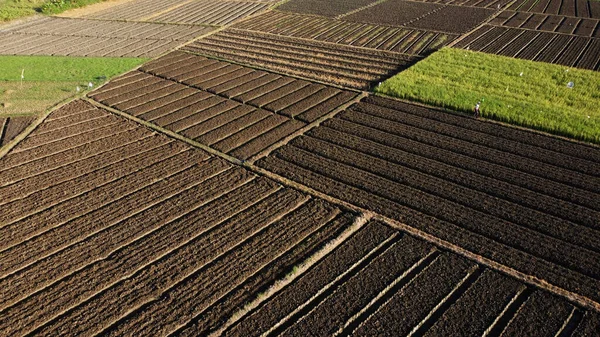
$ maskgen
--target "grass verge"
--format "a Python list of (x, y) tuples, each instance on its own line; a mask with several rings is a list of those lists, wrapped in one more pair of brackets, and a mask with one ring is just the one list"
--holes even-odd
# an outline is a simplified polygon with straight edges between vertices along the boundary
[(77, 8), (104, 1), (106, 0), (0, 0), (0, 22), (3, 22), (32, 15), (37, 13), (52, 14), (56, 14), (70, 9)]
[[(481, 102), (481, 113), (483, 117), (590, 142), (600, 143), (600, 73), (591, 71), (470, 51), (450, 48), (443, 48), (410, 68), (384, 82), (375, 89), (376, 93), (447, 108), (472, 114), (475, 103)], [(573, 82), (573, 88), (568, 87), (568, 82)]]
[[(86, 91), (90, 82), (95, 87), (115, 76), (137, 66), (147, 59), (133, 58), (96, 58), (74, 57), (28, 56), (0, 56), (0, 106), (0, 115), (26, 115), (39, 113), (56, 104)], [(23, 79), (21, 82), (21, 74), (23, 74)], [(77, 87), (81, 88), (79, 93)]]

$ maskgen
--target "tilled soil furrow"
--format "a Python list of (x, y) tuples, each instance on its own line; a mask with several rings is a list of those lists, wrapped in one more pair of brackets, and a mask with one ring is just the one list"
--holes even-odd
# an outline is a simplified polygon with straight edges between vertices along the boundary
[(120, 119), (113, 116), (106, 116), (104, 117), (90, 121), (86, 121), (77, 125), (73, 125), (51, 132), (39, 135), (39, 136), (34, 133), (22, 141), (11, 153), (18, 154), (27, 150), (30, 155), (32, 150), (36, 152), (36, 148), (40, 147), (41, 148), (48, 147), (55, 142), (67, 143), (70, 139), (84, 136), (89, 132), (97, 130), (104, 130), (105, 133), (109, 130), (114, 130), (113, 132), (130, 128), (130, 125), (119, 125), (121, 121)]
[[(232, 99), (247, 104), (252, 100), (256, 99), (273, 92), (280, 88), (282, 88), (299, 80), (294, 79), (290, 77), (285, 77), (274, 75), (272, 75), (271, 78), (263, 80), (265, 83), (256, 85), (252, 82), (248, 85), (251, 89), (251, 90), (232, 96)], [(305, 81), (300, 82), (304, 83)]]
[[(421, 273), (414, 278), (411, 282), (400, 289), (378, 310), (358, 327), (351, 335), (355, 336), (406, 336), (441, 302), (452, 291), (474, 266), (472, 262), (451, 253), (441, 253), (443, 254)], [(403, 319), (396, 319), (400, 313)]]
[(235, 108), (239, 106), (239, 103), (234, 101), (228, 100), (215, 96), (215, 101), (221, 101), (215, 105), (201, 111), (197, 111), (190, 115), (173, 123), (166, 125), (165, 127), (176, 132), (181, 132), (207, 120), (216, 116), (220, 115), (222, 113)]
[[(231, 167), (221, 160), (211, 160), (204, 164), (179, 172), (156, 185), (157, 193), (145, 191), (136, 193), (137, 200), (131, 199), (127, 202), (116, 204), (138, 206), (137, 212), (132, 213), (127, 208), (115, 210), (108, 204), (76, 220), (78, 226), (97, 229), (81, 241), (77, 242), (41, 259), (24, 269), (10, 275), (0, 282), (6, 286), (7, 293), (3, 295), (3, 305), (9, 305), (25, 297), (34, 290), (43, 288), (95, 261), (105, 258), (114, 250), (135, 241), (139, 236), (157, 229), (166, 222), (156, 222), (167, 213), (174, 203), (184, 202), (187, 206), (174, 215), (184, 214), (197, 205), (202, 205), (217, 199), (231, 189), (241, 183), (231, 179), (231, 173), (224, 172)], [(229, 180), (235, 183), (232, 187), (219, 186), (217, 184)], [(145, 225), (133, 230), (127, 226), (141, 223)], [(95, 217), (104, 215), (101, 222), (94, 221)], [(122, 235), (119, 240), (116, 235)], [(198, 200), (201, 204), (194, 204)]]
[(600, 285), (598, 281), (577, 272), (562, 267), (553, 262), (544, 260), (507, 245), (499, 243), (482, 235), (466, 231), (462, 228), (403, 206), (390, 200), (343, 183), (280, 159), (272, 155), (259, 161), (258, 165), (290, 179), (308, 186), (329, 195), (393, 218), (412, 227), (422, 230), (441, 239), (460, 246), (464, 249), (471, 251), (520, 271), (551, 283), (589, 298), (597, 300), (600, 289)]
[(578, 325), (572, 335), (572, 336), (576, 337), (593, 336), (600, 328), (600, 313), (591, 311), (587, 311), (584, 316), (582, 320)]
[(193, 86), (202, 90), (206, 89), (203, 83), (208, 83), (208, 86), (215, 82), (219, 83), (218, 82), (221, 77), (225, 76), (243, 69), (244, 67), (233, 64), (222, 62), (225, 66), (218, 69), (193, 78), (186, 79), (183, 83)]
[(509, 202), (464, 186), (460, 183), (451, 183), (446, 179), (424, 174), (419, 170), (414, 170), (405, 166), (399, 166), (372, 155), (366, 155), (360, 152), (306, 137), (294, 139), (290, 144), (301, 149), (346, 165), (398, 182), (422, 192), (431, 194), (492, 216), (572, 244), (589, 249), (598, 253), (600, 249), (600, 229), (596, 225), (596, 230), (585, 227), (566, 220), (550, 216), (546, 213), (532, 210), (515, 203)]
[[(123, 159), (122, 154), (111, 153), (110, 151), (128, 146), (135, 153), (152, 144), (159, 145), (167, 141), (159, 142), (145, 132), (135, 132), (141, 130), (131, 130), (126, 136), (122, 134), (123, 142), (116, 142), (121, 139), (115, 137), (102, 139), (61, 153), (55, 158), (47, 157), (40, 161), (34, 161), (24, 167), (30, 176), (11, 184), (0, 187), (2, 194), (6, 196), (0, 203), (4, 204), (13, 200), (26, 198), (32, 193), (42, 190), (100, 168), (98, 159), (102, 158), (105, 165)], [(91, 165), (86, 165), (86, 159), (95, 162)]]
[(59, 129), (73, 125), (78, 125), (84, 122), (93, 120), (100, 119), (106, 115), (104, 111), (97, 109), (83, 112), (78, 114), (74, 114), (68, 118), (64, 118), (56, 119), (52, 121), (46, 121), (41, 125), (37, 127), (35, 131), (35, 135), (40, 135), (48, 132), (55, 131)]
[(286, 122), (288, 119), (279, 115), (272, 115), (268, 117), (216, 143), (211, 146), (221, 151), (227, 153), (266, 132)]
[[(462, 127), (440, 122), (403, 112), (401, 110), (384, 108), (368, 103), (362, 103), (355, 106), (355, 110), (372, 115), (407, 125), (417, 127), (424, 130), (431, 131), (473, 143), (477, 146), (484, 146), (548, 164), (561, 168), (572, 170), (575, 176), (578, 172), (587, 176), (581, 179), (594, 181), (594, 177), (600, 177), (600, 167), (589, 161), (574, 157), (570, 155), (547, 150), (537, 147), (524, 144), (520, 142), (509, 140), (482, 132), (471, 130), (467, 134)], [(598, 180), (598, 191), (600, 191), (600, 180)]]
[(295, 99), (290, 102), (284, 108), (280, 108), (279, 111), (282, 114), (289, 117), (294, 117), (326, 101), (337, 94), (342, 92), (341, 90), (329, 87), (319, 88), (319, 91), (311, 94), (300, 99)]
[(527, 300), (502, 332), (502, 336), (530, 336), (537, 335), (544, 336), (557, 335), (573, 309), (572, 305), (550, 294), (536, 290)]
[(208, 88), (207, 90), (212, 93), (220, 95), (224, 95), (223, 93), (252, 81), (256, 80), (268, 74), (267, 72), (257, 70), (253, 70), (253, 71), (234, 80), (231, 80), (216, 86)]
[[(404, 147), (394, 148), (389, 145), (396, 143), (393, 138), (386, 145), (324, 127), (309, 131), (310, 136), (353, 150), (411, 168), (476, 190), (481, 191), (493, 196), (511, 201), (576, 223), (584, 224), (592, 228), (598, 227), (590, 220), (596, 217), (591, 210), (526, 189), (519, 187), (512, 182), (506, 182), (499, 180), (495, 174), (485, 176), (469, 170), (468, 162), (456, 167), (451, 163), (460, 162), (449, 153), (446, 158), (447, 162), (436, 160), (435, 155), (429, 158), (422, 156), (415, 152), (404, 151)], [(407, 144), (406, 149), (410, 149), (410, 144)]]
[(220, 93), (219, 94), (225, 97), (233, 99), (235, 97), (265, 85), (282, 77), (278, 75), (270, 73), (266, 73), (261, 71), (264, 75), (257, 78), (244, 83), (227, 90)]
[[(261, 181), (245, 186), (225, 196), (223, 201), (238, 206), (233, 208), (227, 208), (220, 199), (168, 225), (167, 227), (177, 226), (178, 230), (165, 231), (160, 229), (133, 245), (125, 247), (111, 254), (107, 262), (135, 253), (132, 249), (145, 244), (150, 246), (141, 250), (147, 256), (137, 257), (127, 263), (123, 263), (115, 269), (127, 277), (113, 277), (98, 294), (54, 320), (41, 329), (46, 332), (54, 330), (63, 331), (66, 326), (59, 323), (78, 319), (82, 315), (88, 315), (82, 308), (115, 306), (116, 310), (101, 310), (99, 315), (86, 318), (86, 323), (70, 328), (70, 333), (87, 334), (98, 332), (143, 303), (159, 295), (163, 291), (189, 276), (194, 270), (207, 264), (237, 244), (236, 240), (242, 240), (245, 233), (252, 232), (257, 227), (263, 226), (295, 206), (303, 198), (297, 195), (276, 194), (283, 199), (274, 203), (271, 197), (277, 188), (271, 184)], [(268, 196), (274, 209), (269, 212), (256, 212), (252, 205), (264, 205), (264, 200)], [(97, 274), (93, 269), (87, 268), (85, 273)], [(100, 262), (107, 267), (111, 265)], [(256, 223), (248, 222), (256, 219)], [(226, 241), (231, 236), (231, 242)], [(172, 243), (173, 239), (179, 240)]]
[(222, 84), (247, 74), (253, 71), (252, 69), (243, 67), (239, 67), (226, 67), (220, 74), (216, 73), (214, 78), (204, 80), (204, 81), (194, 83), (193, 85), (199, 89), (208, 91), (208, 88)]
[(252, 100), (246, 103), (254, 106), (261, 107), (265, 106), (270, 103), (280, 99), (290, 94), (300, 90), (306, 87), (312, 87), (313, 85), (309, 82), (301, 80), (296, 80), (292, 82), (275, 90), (273, 90), (266, 94)]
[(316, 264), (309, 270), (288, 286), (272, 296), (249, 314), (238, 321), (223, 334), (227, 336), (258, 336), (266, 332), (273, 326), (279, 322), (303, 304), (307, 302), (316, 294), (342, 274), (351, 268), (390, 237), (396, 231), (380, 223), (370, 222)]
[(202, 79), (208, 77), (211, 73), (216, 72), (223, 68), (227, 67), (230, 64), (212, 59), (208, 59), (197, 64), (196, 67), (183, 67), (175, 71), (168, 73), (157, 73), (157, 75), (176, 81), (186, 84), (188, 84), (192, 81), (198, 79)]
[(192, 127), (185, 130), (182, 134), (191, 139), (196, 140), (208, 145), (221, 139), (242, 128), (256, 118), (261, 118), (268, 115), (266, 112), (258, 111), (254, 108), (246, 105), (240, 105), (232, 109), (226, 111), (214, 117), (195, 125)]
[(148, 102), (129, 109), (125, 109), (126, 112), (131, 115), (136, 116), (143, 114), (155, 109), (160, 108), (171, 103), (179, 101), (197, 93), (198, 91), (194, 89), (190, 88), (183, 88), (183, 89), (166, 94), (166, 95)]
[[(71, 210), (73, 215), (49, 219), (43, 232), (14, 233), (10, 238), (14, 245), (10, 246), (4, 245), (10, 248), (3, 251), (3, 255), (0, 259), (3, 265), (2, 271), (10, 272), (39, 259), (54, 251), (58, 250), (89, 234), (80, 223), (92, 213), (108, 204), (115, 204), (132, 212), (137, 212), (138, 208), (146, 205), (139, 199), (138, 194), (144, 195), (144, 191), (152, 190), (157, 198), (161, 197), (161, 188), (167, 178), (181, 171), (188, 169), (197, 164), (197, 159), (188, 151), (181, 155), (176, 155), (161, 162), (141, 170), (135, 175), (125, 177), (116, 182), (98, 188), (62, 207), (60, 212), (67, 215)], [(14, 237), (21, 233), (20, 242)], [(25, 223), (24, 226), (33, 227), (30, 223)]]
[(181, 61), (197, 57), (198, 56), (191, 55), (182, 51), (173, 51), (155, 60), (150, 61), (139, 68), (140, 71), (153, 73), (159, 69), (166, 67), (170, 67), (172, 65), (176, 64)]
[(204, 98), (197, 102), (172, 112), (159, 117), (153, 120), (153, 123), (164, 127), (171, 124), (202, 112), (202, 111), (222, 103), (226, 100), (223, 98), (209, 94)]
[(339, 287), (327, 298), (313, 308), (310, 313), (303, 317), (282, 333), (283, 336), (296, 336), (314, 333), (318, 335), (331, 335), (337, 332), (352, 316), (356, 314), (391, 283), (416, 264), (432, 250), (432, 246), (420, 240), (406, 236), (375, 258), (372, 262)]
[[(103, 167), (99, 169), (65, 182), (37, 192), (25, 199), (18, 199), (13, 202), (0, 206), (3, 210), (0, 219), (4, 225), (0, 230), (19, 233), (25, 230), (15, 222), (34, 217), (40, 216), (43, 211), (52, 213), (51, 207), (60, 209), (63, 202), (87, 193), (105, 184), (116, 181), (145, 167), (165, 159), (178, 152), (187, 151), (186, 147), (178, 143), (170, 142), (158, 147), (154, 147), (147, 151), (143, 149), (132, 155), (122, 155), (125, 159)], [(47, 225), (43, 222), (36, 221), (30, 223), (36, 227)], [(30, 230), (27, 232), (36, 232)]]
[[(134, 70), (114, 79), (113, 79), (101, 87), (87, 94), (87, 96), (96, 100), (103, 100), (114, 96), (120, 93), (124, 90), (131, 90), (138, 89), (142, 85), (146, 83), (144, 82), (151, 78), (151, 75), (145, 73), (137, 70)], [(51, 114), (54, 115), (55, 113)]]
[(276, 151), (276, 156), (341, 182), (393, 201), (416, 211), (456, 225), (463, 229), (489, 238), (518, 250), (523, 251), (567, 269), (594, 279), (600, 279), (600, 268), (594, 261), (600, 259), (599, 254), (580, 246), (561, 241), (550, 236), (515, 224), (454, 202), (413, 188), (401, 182), (396, 182), (342, 163), (325, 158), (294, 147), (285, 147)]
[[(73, 115), (77, 115), (83, 113), (92, 112), (98, 109), (89, 103), (83, 100), (74, 100), (68, 104), (63, 106), (59, 109), (52, 111), (45, 120), (45, 123), (52, 122)], [(41, 127), (45, 124), (43, 124), (38, 127)]]
[(312, 84), (308, 86), (295, 91), (278, 99), (267, 104), (264, 108), (271, 111), (278, 112), (278, 114), (282, 110), (293, 104), (313, 95), (325, 87), (326, 86), (316, 84)]
[(131, 109), (136, 107), (147, 108), (149, 102), (155, 101), (184, 90), (189, 93), (190, 89), (186, 87), (175, 82), (165, 81), (166, 82), (164, 87), (156, 91), (140, 93), (138, 96), (129, 100), (115, 104), (109, 105), (121, 111), (127, 111)]
[(45, 167), (30, 167), (29, 172), (25, 168), (31, 162), (41, 160), (47, 157), (56, 156), (55, 158), (60, 158), (59, 153), (71, 150), (81, 146), (84, 146), (98, 140), (117, 137), (121, 134), (133, 131), (137, 126), (128, 123), (122, 124), (116, 122), (107, 126), (102, 126), (97, 129), (56, 140), (49, 141), (48, 143), (20, 151), (14, 151), (21, 148), (18, 146), (5, 157), (0, 165), (7, 165), (0, 169), (3, 172), (11, 171), (14, 172), (22, 172), (17, 175), (0, 175), (0, 180), (5, 176), (7, 180), (2, 182), (2, 186), (15, 182), (15, 179), (24, 179), (36, 175), (40, 170), (47, 171)]
[(184, 131), (184, 135), (190, 137), (197, 136), (193, 139), (205, 144), (210, 145), (235, 134), (241, 130), (243, 130), (249, 126), (257, 123), (273, 115), (272, 113), (258, 109), (254, 109), (244, 114), (240, 117), (226, 124), (213, 129), (211, 123), (207, 125), (198, 124), (198, 128), (190, 129), (190, 133)]
[(137, 116), (138, 117), (144, 120), (151, 121), (159, 118), (173, 113), (180, 110), (193, 105), (212, 96), (208, 93), (196, 91), (191, 95), (184, 98), (160, 107), (156, 107), (151, 110)]
[(135, 98), (141, 95), (161, 89), (168, 85), (171, 85), (172, 83), (163, 79), (150, 75), (149, 75), (141, 81), (135, 82), (119, 88), (90, 97), (95, 100), (105, 104), (106, 105), (115, 105)]
[(595, 194), (597, 189), (590, 185), (593, 181), (589, 176), (585, 177), (572, 171), (561, 169), (555, 166), (536, 161), (531, 159), (489, 147), (480, 147), (466, 141), (432, 131), (420, 129), (412, 126), (398, 123), (371, 115), (363, 114), (354, 110), (348, 110), (339, 115), (343, 119), (395, 135), (401, 135), (420, 142), (464, 155), (504, 166), (563, 184), (572, 186), (584, 191), (590, 192)]
[[(429, 145), (419, 139), (405, 138), (406, 135), (398, 136), (372, 128), (341, 119), (327, 120), (323, 125), (341, 132), (355, 136), (423, 157), (435, 160), (453, 166), (458, 167), (498, 180), (525, 188), (538, 193), (564, 200), (573, 204), (574, 210), (580, 210), (582, 214), (587, 214), (591, 208), (599, 211), (594, 194), (538, 176), (514, 169), (504, 164), (509, 161), (489, 161), (486, 156), (470, 156), (462, 154), (446, 146), (439, 146), (439, 144)], [(575, 215), (567, 211), (571, 218), (582, 219), (581, 215)], [(579, 208), (585, 206), (590, 209)], [(584, 219), (581, 223), (587, 223)]]
[[(165, 334), (178, 328), (192, 319), (209, 305), (269, 263), (293, 247), (316, 230), (326, 224), (338, 214), (339, 210), (335, 209), (321, 201), (310, 201), (309, 203), (277, 222), (272, 224), (241, 243), (236, 249), (229, 251), (207, 266), (199, 270), (174, 286), (153, 301), (118, 322), (107, 331), (109, 336), (121, 334), (125, 331), (131, 331), (136, 334)], [(158, 319), (163, 323), (160, 327), (149, 323)], [(191, 305), (191, 300), (195, 301), (196, 305)]]
[(6, 119), (5, 126), (3, 122), (2, 128), (0, 132), (0, 146), (6, 145), (7, 143), (11, 141), (25, 130), (37, 117), (10, 117)]
[(198, 315), (182, 329), (175, 334), (179, 336), (194, 336), (203, 335), (215, 330), (219, 327), (240, 308), (251, 300), (255, 294), (259, 293), (273, 285), (274, 280), (280, 280), (300, 261), (304, 261), (331, 240), (339, 235), (353, 223), (354, 215), (343, 213), (327, 225), (323, 226), (315, 233), (257, 272), (236, 288), (220, 299), (213, 305)]
[[(96, 298), (109, 287), (119, 283), (123, 278), (131, 275), (156, 259), (163, 257), (173, 251), (173, 248), (187, 242), (192, 234), (204, 231), (205, 224), (210, 225), (207, 221), (193, 221), (197, 218), (207, 215), (197, 211), (186, 214), (203, 203), (204, 197), (194, 202), (190, 202), (186, 204), (185, 210), (181, 209), (179, 215), (170, 211), (170, 216), (153, 220), (161, 224), (151, 230), (136, 234), (135, 241), (120, 247), (105, 258), (82, 269), (57, 282), (37, 293), (8, 308), (0, 321), (0, 326), (6, 326), (6, 322), (15, 321), (21, 322), (16, 326), (7, 326), (10, 330), (14, 329), (17, 333), (30, 331), (61, 314), (66, 310), (79, 304), (90, 297)], [(262, 184), (250, 184), (260, 191), (259, 197), (273, 190), (273, 186)], [(229, 212), (211, 213), (217, 220), (219, 216), (226, 218), (237, 212), (238, 208), (232, 208)], [(39, 308), (34, 315), (23, 315), (22, 306), (30, 308), (34, 306)], [(256, 198), (256, 194), (244, 194), (237, 198), (248, 204), (250, 195)], [(247, 182), (248, 175), (242, 173), (237, 179), (244, 177), (240, 182)], [(227, 186), (229, 190), (238, 186), (240, 183)], [(46, 302), (48, 298), (55, 298), (49, 306)], [(82, 332), (83, 324), (75, 328)], [(219, 198), (214, 203), (224, 203)], [(69, 296), (64, 296), (67, 288)], [(222, 194), (222, 191), (210, 193)], [(138, 224), (135, 228), (143, 227)], [(249, 189), (242, 187), (242, 191)], [(67, 314), (74, 311), (68, 310)], [(112, 310), (103, 310), (107, 312)]]
[(275, 143), (291, 134), (306, 125), (305, 123), (295, 120), (287, 120), (282, 124), (260, 135), (246, 143), (238, 147), (229, 153), (231, 155), (242, 160), (246, 160)]
[[(503, 275), (486, 269), (477, 280), (433, 325), (430, 329), (425, 332), (424, 336), (433, 336), (462, 334), (473, 335), (481, 335), (492, 324), (494, 320), (522, 286), (514, 280)], [(485, 306), (481, 305), (481, 298), (485, 298)]]
[(325, 115), (351, 100), (355, 98), (358, 94), (354, 92), (348, 91), (343, 91), (336, 95), (300, 114), (297, 118), (308, 123), (310, 123)]

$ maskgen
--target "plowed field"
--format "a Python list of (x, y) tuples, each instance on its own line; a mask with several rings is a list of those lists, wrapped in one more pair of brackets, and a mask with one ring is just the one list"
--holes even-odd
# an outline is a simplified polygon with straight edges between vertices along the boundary
[(245, 17), (257, 14), (267, 9), (269, 6), (268, 4), (248, 2), (229, 1), (225, 1), (195, 0), (197, 1), (186, 2), (185, 4), (165, 13), (153, 17), (147, 20), (158, 22), (167, 22), (191, 24), (226, 25)]
[[(377, 223), (369, 223), (359, 232), (287, 287), (270, 298), (226, 330), (224, 336), (256, 336), (265, 335), (302, 336), (307, 335), (398, 336), (415, 335), (434, 336), (483, 335), (486, 331), (498, 336), (546, 336), (563, 332), (568, 336), (576, 329), (582, 330), (596, 323), (595, 313), (584, 313), (567, 302), (544, 292), (526, 286), (456, 255), (437, 250), (428, 244), (384, 227)], [(183, 335), (194, 336), (202, 332), (190, 327)]]
[(370, 97), (365, 100), (261, 160), (258, 165), (324, 193), (388, 216), (518, 270), (598, 301), (600, 285), (600, 272), (595, 261), (600, 260), (600, 228), (596, 219), (600, 218), (598, 199), (600, 191), (599, 168), (600, 152), (594, 148), (562, 141), (544, 142), (544, 137), (523, 131), (517, 131), (390, 100)]
[(410, 65), (416, 58), (397, 53), (371, 50), (278, 36), (264, 33), (242, 31), (235, 29), (228, 29), (194, 42), (184, 48), (185, 50), (232, 60), (238, 62), (266, 68), (292, 75), (305, 77), (321, 81), (354, 88), (365, 89)]
[(416, 55), (426, 55), (442, 47), (456, 39), (459, 35), (422, 30), (376, 25), (370, 25), (326, 18), (274, 11), (270, 11), (255, 18), (237, 24), (233, 27), (245, 30), (257, 31), (286, 36), (295, 37), (346, 45), (399, 52), (400, 53)]
[(486, 25), (473, 32), (457, 43), (455, 47), (462, 48), (524, 59), (557, 64), (592, 70), (600, 70), (600, 39), (580, 36), (546, 32), (533, 32), (527, 29), (492, 26)]
[(489, 24), (516, 28), (520, 28), (569, 34), (587, 37), (600, 37), (600, 31), (598, 28), (600, 20), (596, 19), (578, 18), (563, 16), (539, 14), (526, 12), (504, 11)]
[(1, 147), (7, 144), (11, 141), (27, 128), (36, 117), (0, 117), (0, 147)]
[[(117, 335), (128, 334), (155, 335), (172, 333), (209, 313), (211, 318), (207, 326), (217, 325), (260, 291), (268, 287), (352, 224), (353, 216), (325, 202), (308, 197), (195, 149), (80, 101), (75, 101), (51, 114), (30, 136), (0, 161), (1, 182), (0, 259), (0, 331), (2, 335), (19, 336), (29, 333), (37, 335)], [(86, 132), (81, 124), (82, 114), (92, 119), (93, 126)]]

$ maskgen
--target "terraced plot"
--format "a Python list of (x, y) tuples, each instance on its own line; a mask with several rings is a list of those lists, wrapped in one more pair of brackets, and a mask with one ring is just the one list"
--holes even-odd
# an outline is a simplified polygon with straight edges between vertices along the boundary
[(269, 8), (269, 4), (250, 2), (226, 1), (195, 0), (196, 1), (187, 2), (183, 5), (175, 9), (151, 18), (149, 21), (162, 22), (167, 22), (191, 24), (226, 25), (235, 21), (248, 16), (254, 15)]
[(495, 25), (516, 28), (522, 28), (534, 30), (563, 33), (587, 37), (600, 37), (600, 20), (553, 15), (540, 14), (524, 12), (504, 11), (489, 23)]
[(1, 55), (55, 55), (80, 56), (153, 57), (179, 46), (185, 42), (194, 38), (211, 32), (214, 28), (193, 26), (170, 25), (151, 23), (137, 23), (45, 17), (6, 27), (0, 31), (0, 43), (3, 47), (0, 51)]
[[(379, 336), (472, 336), (489, 334), (495, 336), (569, 336), (584, 332), (588, 325), (597, 327), (597, 313), (585, 312), (569, 303), (548, 293), (528, 287), (514, 280), (451, 253), (440, 251), (428, 244), (377, 223), (370, 223), (304, 274), (226, 329), (222, 336), (306, 336), (310, 335)], [(196, 336), (203, 332), (190, 328), (181, 335)]]
[(411, 0), (414, 1), (419, 1), (431, 3), (436, 3), (443, 4), (464, 6), (481, 7), (496, 9), (500, 9), (505, 7), (505, 6), (512, 1), (504, 0)]
[(223, 58), (289, 74), (358, 89), (367, 89), (372, 85), (394, 74), (415, 62), (417, 58), (402, 54), (337, 45), (333, 44), (279, 36), (265, 33), (243, 31), (236, 29), (227, 29), (187, 45), (183, 49), (201, 54)]
[(388, 99), (369, 97), (362, 102), (341, 113), (257, 162), (259, 166), (326, 194), (387, 216), (475, 253), (595, 301), (600, 301), (600, 272), (597, 262), (600, 258), (600, 203), (600, 151), (596, 148), (415, 106)]
[(245, 303), (349, 227), (354, 221), (354, 216), (323, 201), (311, 198), (195, 149), (81, 101), (75, 101), (51, 114), (31, 135), (0, 160), (0, 238), (0, 334), (9, 336), (36, 335), (164, 335), (175, 332), (200, 318), (207, 319), (207, 327), (219, 324)]
[(600, 5), (599, 1), (589, 0), (517, 0), (507, 9), (522, 12), (544, 13), (547, 14), (563, 15), (584, 18), (591, 18), (600, 19)]
[(355, 92), (346, 91), (215, 60), (187, 53), (174, 52), (143, 66), (140, 70), (129, 73), (91, 94), (90, 97), (102, 103), (180, 134), (203, 144), (245, 160), (257, 154), (311, 122), (327, 114), (357, 96)]
[(345, 45), (392, 51), (405, 54), (420, 55), (426, 55), (446, 45), (456, 39), (459, 35), (421, 30), (374, 25), (370, 25), (327, 18), (276, 11), (270, 11), (255, 18), (233, 25), (237, 29), (262, 32), (285, 36), (302, 38)]
[(7, 144), (11, 141), (27, 128), (37, 117), (35, 116), (30, 116), (28, 117), (0, 117), (0, 147), (1, 147)]
[(557, 64), (592, 70), (600, 70), (600, 38), (594, 38), (556, 33), (534, 31), (527, 29), (502, 27), (486, 25), (473, 32), (453, 46), (455, 47), (524, 59)]

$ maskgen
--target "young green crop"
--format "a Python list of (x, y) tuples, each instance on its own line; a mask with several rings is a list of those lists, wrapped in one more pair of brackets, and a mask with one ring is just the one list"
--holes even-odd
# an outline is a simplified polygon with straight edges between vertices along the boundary
[[(380, 94), (387, 95), (447, 108), (472, 114), (476, 102), (481, 102), (481, 113), (483, 117), (532, 128), (591, 142), (600, 143), (600, 73), (591, 71), (482, 53), (450, 48), (444, 48), (417, 64), (381, 84), (375, 91)], [(569, 82), (573, 83), (571, 88)]]

